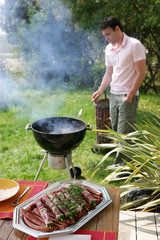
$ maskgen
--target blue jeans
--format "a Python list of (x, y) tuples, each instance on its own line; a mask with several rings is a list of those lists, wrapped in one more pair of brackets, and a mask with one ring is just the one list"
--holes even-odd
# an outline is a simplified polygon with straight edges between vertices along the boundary
[[(133, 103), (128, 103), (125, 99), (125, 95), (115, 95), (110, 93), (109, 97), (110, 113), (112, 128), (113, 130), (118, 132), (121, 133), (126, 134), (134, 131), (133, 127), (136, 122), (136, 113), (138, 105), (139, 100), (139, 96), (134, 96), (132, 102)], [(121, 157), (126, 158), (124, 155), (117, 153), (116, 161), (116, 165), (117, 163), (124, 164), (124, 163)]]

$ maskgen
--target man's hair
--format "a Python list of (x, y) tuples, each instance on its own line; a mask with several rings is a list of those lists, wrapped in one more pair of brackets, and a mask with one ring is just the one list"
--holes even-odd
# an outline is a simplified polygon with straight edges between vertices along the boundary
[(118, 26), (119, 26), (119, 27), (122, 32), (122, 27), (120, 21), (116, 18), (111, 16), (106, 18), (105, 18), (102, 23), (101, 22), (100, 28), (102, 31), (107, 28), (109, 27), (113, 29), (114, 31), (115, 29), (115, 27)]

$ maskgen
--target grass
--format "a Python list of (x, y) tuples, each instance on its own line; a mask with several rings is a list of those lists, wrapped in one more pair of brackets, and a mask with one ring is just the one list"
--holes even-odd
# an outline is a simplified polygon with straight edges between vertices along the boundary
[[(48, 92), (41, 90), (24, 90), (15, 94), (14, 97), (6, 109), (0, 110), (0, 178), (7, 178), (15, 180), (28, 180), (33, 181), (37, 172), (42, 159), (44, 155), (44, 153), (33, 137), (32, 131), (26, 131), (26, 125), (42, 118), (61, 116), (72, 117), (76, 118), (80, 109), (82, 108), (91, 101), (92, 89), (78, 90), (68, 90), (68, 91), (61, 89), (53, 90)], [(96, 166), (102, 159), (105, 153), (104, 151), (99, 154), (92, 153), (91, 147), (97, 142), (95, 128), (96, 124), (95, 119), (94, 104), (90, 104), (87, 108), (84, 109), (80, 119), (84, 121), (88, 124), (91, 124), (93, 129), (92, 131), (87, 130), (85, 137), (81, 144), (78, 147), (72, 151), (72, 160), (75, 165), (80, 167), (82, 171), (81, 178), (85, 178), (88, 181), (99, 183), (105, 178), (108, 173), (104, 170), (107, 166), (114, 163), (114, 157), (111, 157), (105, 161), (92, 179), (91, 176)], [(157, 93), (150, 95), (141, 95), (137, 118), (139, 123), (144, 121), (146, 115), (152, 121), (152, 115), (150, 111), (160, 114), (160, 99)], [(51, 169), (48, 165), (48, 160), (46, 159), (38, 178), (39, 181), (46, 181), (53, 182), (61, 180), (69, 180), (67, 169), (57, 170)]]

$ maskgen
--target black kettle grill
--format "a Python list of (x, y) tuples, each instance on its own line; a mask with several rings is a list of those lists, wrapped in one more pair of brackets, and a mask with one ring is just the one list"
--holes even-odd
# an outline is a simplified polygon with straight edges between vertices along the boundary
[[(73, 177), (75, 178), (81, 175), (81, 169), (78, 167), (73, 165), (72, 160), (72, 150), (79, 146), (79, 145), (85, 137), (86, 131), (91, 129), (85, 122), (75, 118), (61, 117), (54, 117), (50, 118), (46, 118), (38, 120), (26, 126), (26, 130), (32, 130), (35, 139), (40, 146), (45, 150), (45, 154), (35, 178), (34, 181), (36, 181), (43, 165), (48, 155), (48, 164), (51, 168), (56, 169), (62, 169), (67, 168), (70, 181)], [(72, 166), (70, 169), (70, 165)]]

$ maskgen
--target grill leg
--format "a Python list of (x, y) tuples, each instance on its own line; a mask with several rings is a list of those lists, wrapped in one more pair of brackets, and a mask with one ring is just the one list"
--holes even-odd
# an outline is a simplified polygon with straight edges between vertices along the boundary
[(43, 159), (42, 160), (39, 168), (35, 178), (34, 181), (36, 181), (38, 177), (42, 167), (45, 161), (48, 154), (48, 152), (46, 152)]
[(68, 156), (64, 156), (65, 160), (65, 162), (67, 169), (70, 181), (71, 180), (72, 180), (71, 172), (70, 171), (68, 162), (67, 157)]
[[(74, 166), (72, 162), (71, 163), (71, 164), (74, 176), (74, 180), (76, 180), (76, 176), (77, 172), (75, 167)], [(71, 172), (71, 171), (70, 170), (70, 172)]]

